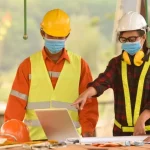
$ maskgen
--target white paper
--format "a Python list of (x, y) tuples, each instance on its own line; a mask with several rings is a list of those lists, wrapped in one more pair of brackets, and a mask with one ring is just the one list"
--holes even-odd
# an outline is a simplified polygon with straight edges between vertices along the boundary
[(132, 141), (130, 142), (135, 141), (142, 141), (148, 137), (149, 136), (117, 136), (113, 137), (94, 137), (80, 138), (80, 143), (85, 144), (98, 143), (113, 142), (119, 142)]

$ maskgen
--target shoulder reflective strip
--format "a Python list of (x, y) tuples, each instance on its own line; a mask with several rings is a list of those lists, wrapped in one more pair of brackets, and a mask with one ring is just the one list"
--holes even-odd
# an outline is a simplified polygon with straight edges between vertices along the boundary
[[(60, 76), (60, 72), (58, 72), (48, 71), (50, 77), (54, 77), (58, 78)], [(31, 74), (29, 74), (29, 80), (31, 80)]]
[(132, 126), (133, 125), (132, 116), (131, 106), (130, 95), (128, 84), (127, 73), (127, 66), (126, 62), (122, 61), (122, 68), (121, 66), (122, 70), (122, 79), (124, 92), (125, 100), (126, 114), (126, 115), (128, 126)]
[(58, 78), (60, 74), (60, 72), (57, 72), (49, 71), (49, 75), (50, 77), (54, 77)]
[(135, 124), (139, 116), (141, 105), (142, 98), (143, 92), (143, 88), (146, 74), (150, 65), (150, 61), (146, 62), (145, 63), (141, 73), (138, 85), (137, 93), (136, 98), (136, 100), (134, 112), (134, 124)]
[(51, 101), (51, 106), (55, 108), (65, 108), (72, 111), (76, 111), (77, 113), (77, 109), (73, 106), (71, 106), (71, 103), (64, 102), (56, 101)]
[(28, 102), (28, 104), (26, 108), (29, 109), (43, 109), (50, 108), (50, 102)]
[(15, 90), (11, 90), (10, 94), (24, 100), (28, 100), (28, 96), (25, 94), (19, 92)]
[(40, 122), (38, 121), (40, 120), (24, 120), (24, 123), (28, 126), (41, 126)]
[(80, 128), (80, 123), (76, 121), (73, 121), (74, 124), (76, 128)]

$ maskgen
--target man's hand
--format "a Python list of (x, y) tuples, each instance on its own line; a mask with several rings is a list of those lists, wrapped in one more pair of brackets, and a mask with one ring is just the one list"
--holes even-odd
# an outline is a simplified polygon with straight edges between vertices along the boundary
[(84, 104), (85, 104), (87, 99), (97, 94), (97, 91), (92, 87), (90, 87), (82, 93), (75, 101), (72, 105), (73, 107), (74, 105), (77, 109), (82, 110), (84, 106)]
[(134, 134), (134, 136), (141, 135), (146, 135), (145, 128), (145, 123), (142, 119), (142, 118), (139, 117), (135, 125), (134, 130), (133, 136)]
[(78, 98), (72, 105), (74, 105), (77, 109), (82, 110), (84, 106), (84, 105), (86, 102), (87, 98), (88, 98), (86, 94), (82, 93)]
[(150, 142), (150, 137), (146, 137), (148, 138), (144, 139), (144, 142)]
[(137, 120), (136, 125), (135, 123), (134, 131), (133, 135), (145, 135), (146, 134), (145, 129), (145, 123), (150, 117), (150, 110), (146, 109), (141, 113), (141, 114)]

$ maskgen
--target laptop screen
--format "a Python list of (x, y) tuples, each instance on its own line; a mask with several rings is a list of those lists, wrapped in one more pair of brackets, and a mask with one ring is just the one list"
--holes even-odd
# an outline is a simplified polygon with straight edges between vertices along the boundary
[(49, 141), (50, 140), (64, 141), (68, 138), (78, 138), (80, 137), (77, 131), (69, 114), (67, 109), (63, 109), (57, 108), (59, 109), (36, 109), (35, 112), (38, 118), (45, 133)]

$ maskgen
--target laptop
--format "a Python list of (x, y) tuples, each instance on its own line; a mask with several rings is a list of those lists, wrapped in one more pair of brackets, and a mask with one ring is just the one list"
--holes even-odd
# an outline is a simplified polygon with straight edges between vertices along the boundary
[(67, 109), (63, 108), (58, 108), (56, 109), (36, 109), (35, 112), (39, 120), (44, 131), (46, 135), (48, 140), (56, 140), (60, 142), (66, 141), (66, 139), (71, 138), (79, 139), (80, 136), (79, 135), (77, 131), (69, 114)]

